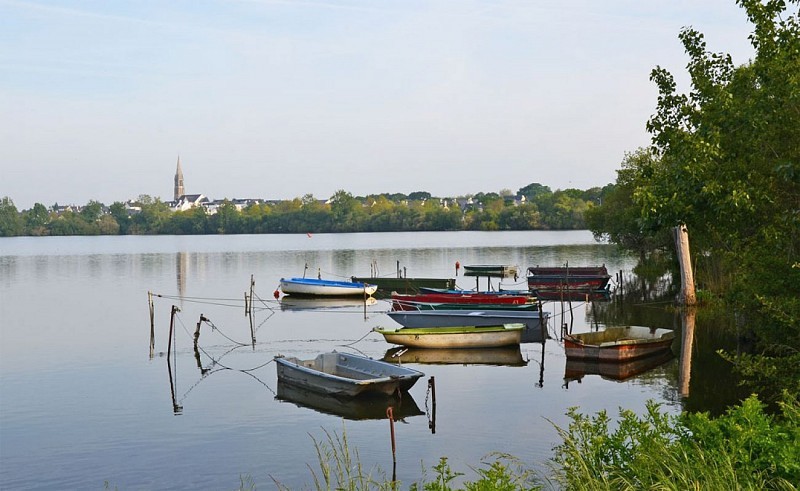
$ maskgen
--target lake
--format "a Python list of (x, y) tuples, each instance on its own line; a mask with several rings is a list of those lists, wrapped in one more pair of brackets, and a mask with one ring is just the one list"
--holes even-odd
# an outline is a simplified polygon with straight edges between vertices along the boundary
[[(426, 374), (412, 389), (394, 426), (397, 464), (393, 466), (390, 426), (382, 411), (365, 406), (331, 408), (331, 401), (278, 399), (274, 355), (308, 358), (330, 349), (381, 358), (393, 347), (371, 328), (396, 325), (386, 314), (390, 303), (309, 308), (279, 303), (273, 296), (281, 277), (309, 275), (332, 279), (371, 275), (394, 276), (398, 266), (410, 277), (455, 277), (460, 288), (475, 288), (475, 279), (456, 274), (455, 264), (518, 264), (522, 277), (503, 279), (502, 288), (524, 288), (524, 269), (532, 265), (606, 265), (611, 273), (629, 274), (636, 261), (609, 245), (596, 243), (587, 231), (547, 232), (536, 231), (224, 236), (159, 236), (0, 238), (0, 488), (5, 489), (212, 489), (236, 489), (244, 476), (261, 489), (274, 487), (274, 480), (293, 488), (312, 487), (311, 467), (319, 474), (315, 442), (344, 436), (364, 468), (396, 476), (405, 490), (446, 455), (452, 468), (474, 481), (473, 467), (493, 451), (508, 452), (543, 473), (558, 437), (553, 424), (567, 425), (566, 410), (574, 405), (591, 414), (605, 408), (614, 417), (621, 406), (641, 413), (647, 400), (659, 401), (670, 414), (686, 409), (718, 411), (740, 395), (721, 381), (728, 371), (712, 352), (729, 341), (698, 322), (694, 353), (691, 379), (679, 375), (680, 356), (637, 376), (621, 381), (591, 373), (568, 373), (558, 328), (567, 321), (577, 333), (609, 324), (609, 305), (574, 302), (566, 312), (558, 302), (545, 303), (552, 340), (520, 345), (521, 364), (500, 353), (486, 365), (468, 357), (408, 364)], [(680, 328), (680, 322), (659, 308), (640, 304), (625, 307), (625, 320), (655, 327)], [(150, 353), (151, 328), (148, 292), (153, 292), (155, 352)], [(253, 316), (245, 315), (244, 300), (253, 280)], [(171, 306), (177, 306), (171, 347), (169, 336)], [(197, 351), (192, 338), (202, 315), (209, 320), (201, 324)], [(680, 332), (672, 349), (680, 355)], [(435, 414), (429, 382), (434, 378)]]

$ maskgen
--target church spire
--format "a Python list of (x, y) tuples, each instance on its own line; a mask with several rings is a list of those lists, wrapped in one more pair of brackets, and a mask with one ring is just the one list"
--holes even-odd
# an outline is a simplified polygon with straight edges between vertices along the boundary
[(176, 201), (185, 194), (184, 185), (184, 181), (183, 174), (180, 162), (180, 156), (178, 156), (176, 172), (174, 180), (174, 200)]

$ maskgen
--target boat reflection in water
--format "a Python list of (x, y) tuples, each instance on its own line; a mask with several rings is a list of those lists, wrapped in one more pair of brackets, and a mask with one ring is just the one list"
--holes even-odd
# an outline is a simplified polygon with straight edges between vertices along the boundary
[(408, 348), (400, 347), (389, 349), (383, 358), (384, 361), (395, 363), (447, 364), (524, 366), (528, 363), (523, 359), (519, 345), (506, 347), (494, 348), (468, 349), (448, 348)]
[(286, 402), (291, 402), (298, 406), (308, 408), (324, 414), (329, 414), (353, 420), (388, 419), (387, 410), (391, 406), (394, 420), (426, 414), (419, 409), (410, 393), (406, 391), (391, 396), (371, 395), (363, 395), (352, 398), (343, 398), (330, 395), (325, 395), (292, 385), (279, 382), (277, 386), (277, 392), (276, 399)]
[(281, 310), (309, 310), (324, 309), (363, 308), (377, 304), (377, 299), (370, 297), (365, 298), (361, 297), (357, 298), (349, 297), (332, 297), (328, 298), (320, 297), (305, 297), (286, 295), (280, 299)]
[(599, 375), (602, 379), (621, 381), (629, 379), (665, 364), (674, 358), (672, 351), (668, 350), (660, 353), (626, 362), (616, 362), (612, 363), (593, 359), (583, 359), (567, 358), (564, 378), (565, 384), (574, 381), (580, 381), (585, 375)]

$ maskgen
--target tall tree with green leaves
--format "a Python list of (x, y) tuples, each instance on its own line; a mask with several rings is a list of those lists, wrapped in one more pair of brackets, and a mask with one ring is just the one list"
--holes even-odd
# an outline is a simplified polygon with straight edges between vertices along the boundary
[(10, 237), (22, 234), (24, 229), (24, 225), (20, 213), (9, 196), (4, 196), (0, 201), (0, 236)]
[(731, 279), (730, 299), (750, 320), (749, 325), (756, 329), (762, 354), (746, 363), (742, 357), (735, 359), (747, 372), (791, 381), (800, 378), (800, 188), (800, 24), (798, 20), (798, 0), (738, 0), (754, 29), (749, 39), (756, 53), (752, 61), (737, 67), (728, 54), (708, 52), (703, 34), (689, 27), (682, 30), (679, 37), (689, 57), (688, 69), (692, 89), (686, 94), (678, 93), (673, 75), (658, 66), (651, 75), (659, 90), (657, 110), (646, 126), (653, 136), (653, 148), (657, 158), (641, 167), (642, 180), (633, 191), (633, 198), (640, 208), (643, 225), (652, 232), (667, 229), (683, 222), (692, 234), (693, 248), (702, 258), (714, 258), (717, 268)]

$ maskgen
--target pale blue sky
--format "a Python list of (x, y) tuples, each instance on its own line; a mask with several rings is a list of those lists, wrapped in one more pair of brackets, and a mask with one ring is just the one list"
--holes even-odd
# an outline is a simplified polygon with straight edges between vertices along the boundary
[(440, 197), (519, 188), (536, 181), (555, 189), (599, 187), (613, 181), (624, 154), (650, 142), (644, 126), (655, 107), (657, 93), (648, 76), (655, 65), (665, 66), (685, 83), (686, 57), (676, 35), (688, 24), (705, 33), (710, 51), (728, 51), (739, 65), (753, 54), (746, 37), (752, 29), (733, 0), (481, 1), (301, 1), (237, 0), (136, 1), (0, 1), (0, 196), (9, 195), (21, 210), (36, 203), (84, 204), (93, 198), (107, 204), (145, 194), (171, 200), (176, 159), (180, 154), (187, 193), (202, 193), (210, 197), (288, 199), (311, 193), (325, 199), (341, 188), (354, 194), (426, 191)]

